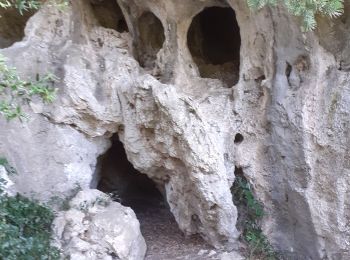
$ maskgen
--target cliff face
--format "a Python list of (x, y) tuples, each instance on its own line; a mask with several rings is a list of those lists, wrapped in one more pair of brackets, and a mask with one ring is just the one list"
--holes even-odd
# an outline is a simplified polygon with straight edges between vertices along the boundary
[(237, 210), (232, 201), (230, 189), (235, 177), (235, 168), (241, 168), (267, 212), (264, 218), (264, 232), (278, 249), (301, 259), (346, 259), (350, 257), (350, 131), (350, 52), (348, 38), (350, 21), (347, 15), (348, 7), (343, 17), (330, 21), (320, 20), (317, 31), (304, 34), (299, 29), (298, 21), (287, 14), (283, 8), (265, 9), (256, 13), (251, 12), (244, 1), (120, 0), (118, 5), (113, 1), (89, 1), (77, 0), (63, 12), (46, 6), (29, 20), (26, 26), (24, 39), (1, 51), (24, 76), (34, 77), (38, 73), (53, 72), (61, 79), (57, 84), (58, 96), (54, 104), (49, 106), (34, 101), (25, 109), (30, 116), (24, 123), (0, 121), (0, 153), (5, 155), (20, 172), (14, 179), (17, 190), (24, 193), (34, 192), (38, 198), (46, 201), (55, 196), (69, 197), (76, 188), (96, 188), (99, 178), (98, 158), (109, 148), (111, 135), (117, 134), (133, 167), (153, 180), (164, 195), (181, 230), (188, 234), (198, 233), (215, 247), (233, 248), (239, 234), (236, 229)]

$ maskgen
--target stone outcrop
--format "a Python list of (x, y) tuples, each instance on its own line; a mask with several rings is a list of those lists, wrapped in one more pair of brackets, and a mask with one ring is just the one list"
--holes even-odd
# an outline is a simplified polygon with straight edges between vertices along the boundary
[(124, 207), (120, 204), (111, 200), (107, 195), (97, 190), (90, 189), (81, 191), (69, 202), (70, 210), (61, 213), (56, 217), (53, 223), (56, 246), (61, 249), (64, 258), (75, 259), (103, 259), (140, 260), (144, 258), (146, 251), (146, 244), (141, 234), (139, 223), (134, 213), (130, 208)]
[[(117, 133), (124, 146), (129, 160), (137, 170), (145, 174), (164, 189), (165, 196), (180, 228), (187, 234), (199, 233), (215, 247), (233, 248), (238, 235), (236, 226), (237, 211), (232, 202), (230, 188), (234, 180), (234, 166), (241, 168), (265, 208), (264, 231), (276, 248), (287, 255), (302, 259), (347, 259), (349, 250), (350, 224), (349, 186), (350, 178), (350, 134), (348, 130), (350, 111), (349, 48), (342, 35), (349, 32), (349, 19), (347, 15), (330, 24), (322, 19), (316, 32), (302, 33), (297, 20), (289, 15), (280, 7), (251, 12), (244, 1), (125, 0), (119, 1), (117, 30), (126, 24), (128, 29), (119, 31), (104, 27), (88, 1), (76, 0), (63, 12), (47, 6), (33, 16), (27, 24), (25, 39), (2, 51), (25, 77), (52, 71), (61, 79), (56, 85), (58, 89), (58, 99), (49, 107), (34, 100), (26, 110), (31, 119), (23, 123), (0, 121), (0, 150), (18, 170), (19, 176), (14, 180), (18, 190), (25, 193), (35, 191), (39, 198), (48, 200), (51, 196), (71, 194), (77, 185), (84, 189), (94, 182), (97, 158), (107, 150), (111, 134)], [(204, 59), (198, 63), (188, 47), (187, 34), (193, 20), (205, 7), (233, 8), (240, 32), (240, 61), (234, 60), (230, 66), (223, 64), (207, 64), (208, 74), (201, 74), (200, 67)], [(219, 67), (234, 71), (239, 68), (239, 80), (228, 81), (213, 71)], [(114, 10), (106, 7), (106, 18)], [(93, 1), (97, 5), (109, 1)], [(140, 18), (150, 26), (140, 24)], [(328, 32), (332, 32), (335, 37), (328, 37)], [(233, 87), (228, 82), (238, 82)]]

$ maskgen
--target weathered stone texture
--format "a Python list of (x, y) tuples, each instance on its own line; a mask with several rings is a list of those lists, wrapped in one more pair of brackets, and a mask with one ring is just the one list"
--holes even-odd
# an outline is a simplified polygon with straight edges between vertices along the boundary
[(79, 192), (69, 203), (70, 208), (68, 211), (62, 212), (55, 219), (53, 224), (54, 236), (56, 245), (62, 250), (63, 258), (76, 259), (97, 259), (110, 260), (114, 259), (129, 260), (140, 260), (144, 258), (146, 251), (146, 244), (140, 230), (140, 225), (134, 213), (130, 208), (124, 207), (120, 204), (111, 200), (107, 195), (97, 190), (88, 189)]
[[(199, 233), (214, 246), (233, 248), (238, 235), (235, 225), (237, 213), (231, 199), (230, 188), (234, 179), (234, 166), (241, 167), (253, 186), (257, 196), (265, 205), (264, 231), (279, 250), (301, 259), (347, 259), (350, 248), (350, 190), (350, 134), (348, 129), (350, 118), (350, 97), (349, 50), (344, 38), (332, 38), (339, 51), (332, 52), (326, 30), (349, 33), (349, 20), (346, 15), (332, 26), (321, 20), (318, 32), (302, 33), (295, 18), (288, 16), (283, 8), (264, 9), (256, 13), (251, 12), (244, 1), (186, 1), (180, 0), (118, 1), (130, 31), (121, 33), (99, 26), (88, 1), (76, 0), (64, 13), (46, 6), (28, 21), (25, 40), (1, 51), (25, 75), (30, 76), (50, 70), (60, 77), (58, 97), (52, 107), (34, 101), (27, 110), (31, 118), (24, 124), (0, 121), (0, 149), (17, 168), (20, 174), (15, 182), (19, 191), (26, 192), (33, 190), (43, 198), (73, 190), (75, 183), (86, 188), (93, 177), (97, 157), (106, 150), (112, 133), (118, 133), (133, 166), (165, 188), (167, 200), (180, 228), (187, 234)], [(230, 89), (218, 79), (202, 79), (187, 46), (187, 32), (193, 18), (206, 6), (232, 7), (235, 11), (241, 37), (239, 82)], [(144, 46), (147, 37), (140, 42), (141, 29), (137, 21), (145, 11), (151, 11), (162, 24), (165, 38), (161, 50), (141, 67), (137, 61), (148, 49)], [(240, 144), (233, 141), (237, 132), (245, 138)]]

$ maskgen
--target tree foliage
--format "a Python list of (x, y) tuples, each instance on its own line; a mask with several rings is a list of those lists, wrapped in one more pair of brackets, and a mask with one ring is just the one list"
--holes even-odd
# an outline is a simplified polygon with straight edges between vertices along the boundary
[(300, 17), (302, 20), (302, 29), (307, 32), (316, 28), (316, 15), (318, 14), (326, 16), (332, 18), (340, 16), (344, 10), (344, 0), (247, 0), (248, 5), (251, 9), (256, 10), (260, 9), (267, 5), (272, 5), (283, 4), (289, 12), (293, 15)]
[(37, 0), (27, 0), (29, 1), (23, 0), (0, 0), (0, 7), (3, 8), (16, 8), (21, 14), (25, 11), (26, 11), (39, 8), (41, 4), (41, 2)]
[(44, 2), (49, 2), (49, 4), (54, 5), (58, 7), (62, 7), (66, 6), (69, 2), (69, 0), (0, 0), (0, 7), (3, 8), (15, 8), (22, 14), (26, 11), (39, 9)]

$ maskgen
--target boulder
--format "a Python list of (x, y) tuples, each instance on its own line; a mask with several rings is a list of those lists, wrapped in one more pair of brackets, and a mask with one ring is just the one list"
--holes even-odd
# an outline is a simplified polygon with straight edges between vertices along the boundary
[(55, 245), (61, 249), (63, 256), (72, 259), (100, 259), (107, 260), (111, 259), (132, 260), (143, 260), (146, 252), (146, 245), (143, 237), (140, 231), (140, 225), (134, 213), (131, 209), (111, 200), (109, 196), (97, 190), (84, 190), (79, 192), (69, 203), (70, 209), (66, 211), (60, 212), (53, 222), (53, 228), (55, 241)]

